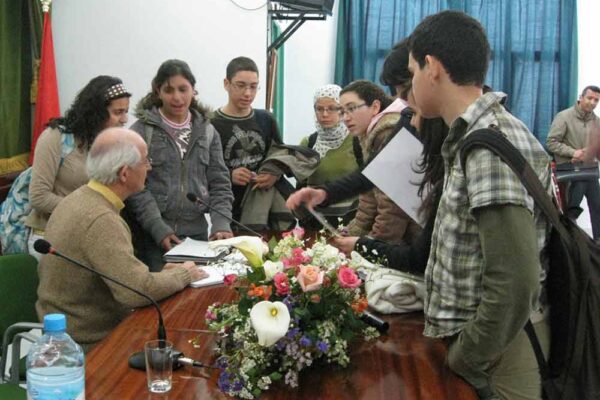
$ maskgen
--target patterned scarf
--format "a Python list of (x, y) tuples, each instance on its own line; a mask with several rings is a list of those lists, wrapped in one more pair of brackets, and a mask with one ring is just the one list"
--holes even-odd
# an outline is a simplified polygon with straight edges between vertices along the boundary
[[(348, 135), (348, 131), (341, 118), (336, 126), (329, 128), (325, 128), (319, 123), (315, 112), (315, 124), (317, 132), (317, 139), (314, 146), (314, 150), (318, 152), (321, 158), (323, 158), (329, 150), (336, 149), (340, 147)], [(313, 104), (316, 104), (319, 99), (324, 98), (329, 98), (334, 99), (339, 106), (339, 101), (341, 86), (330, 84), (321, 87), (317, 89), (314, 95), (314, 99)]]

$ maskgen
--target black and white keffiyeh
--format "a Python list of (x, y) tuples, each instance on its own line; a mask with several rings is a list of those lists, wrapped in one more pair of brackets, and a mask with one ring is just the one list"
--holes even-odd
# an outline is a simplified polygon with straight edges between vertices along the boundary
[[(317, 132), (317, 139), (314, 146), (314, 150), (318, 152), (321, 158), (323, 158), (329, 150), (336, 149), (340, 147), (348, 135), (348, 131), (341, 118), (336, 126), (329, 128), (325, 128), (319, 123), (315, 112), (315, 124)], [(340, 93), (342, 89), (339, 85), (330, 84), (320, 87), (315, 91), (313, 105), (316, 105), (317, 101), (322, 98), (330, 98), (334, 100), (339, 104)]]

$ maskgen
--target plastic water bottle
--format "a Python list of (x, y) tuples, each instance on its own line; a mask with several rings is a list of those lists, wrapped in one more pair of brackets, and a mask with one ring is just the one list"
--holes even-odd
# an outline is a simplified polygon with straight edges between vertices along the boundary
[(44, 317), (44, 333), (31, 348), (27, 357), (27, 398), (34, 400), (85, 400), (85, 379), (84, 354), (81, 348), (66, 332), (66, 317), (62, 314), (49, 314)]

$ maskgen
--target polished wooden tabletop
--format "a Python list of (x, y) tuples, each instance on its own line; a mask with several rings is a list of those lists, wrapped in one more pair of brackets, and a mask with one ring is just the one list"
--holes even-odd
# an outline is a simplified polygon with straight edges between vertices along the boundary
[[(292, 390), (286, 386), (275, 386), (263, 395), (260, 399), (366, 399), (465, 400), (477, 399), (470, 386), (450, 371), (445, 364), (446, 348), (442, 341), (423, 337), (423, 314), (417, 313), (382, 317), (390, 323), (389, 332), (374, 341), (355, 343), (351, 348), (351, 365), (345, 369), (327, 365), (305, 370), (301, 375), (298, 388)], [(128, 368), (128, 357), (134, 352), (142, 350), (144, 342), (156, 338), (157, 317), (154, 308), (147, 307), (135, 311), (86, 356), (86, 399), (225, 399), (230, 397), (222, 395), (217, 386), (218, 370), (185, 367), (173, 372), (173, 387), (169, 393), (161, 395), (150, 394), (147, 389), (145, 372)], [(164, 316), (168, 339), (187, 356), (207, 364), (214, 362), (215, 336), (201, 331), (205, 328), (204, 317), (206, 307), (216, 301), (227, 302), (234, 299), (235, 291), (220, 285), (206, 288), (189, 288), (161, 302), (161, 308)], [(199, 348), (194, 348), (188, 341), (199, 334), (204, 339)]]

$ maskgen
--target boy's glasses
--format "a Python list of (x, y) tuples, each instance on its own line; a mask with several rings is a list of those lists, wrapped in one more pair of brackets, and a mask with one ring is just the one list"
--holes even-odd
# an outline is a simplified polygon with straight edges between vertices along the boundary
[(260, 88), (258, 84), (249, 84), (241, 82), (233, 82), (232, 81), (231, 86), (236, 92), (241, 92), (239, 93), (245, 92), (247, 89), (251, 92), (255, 92)]

